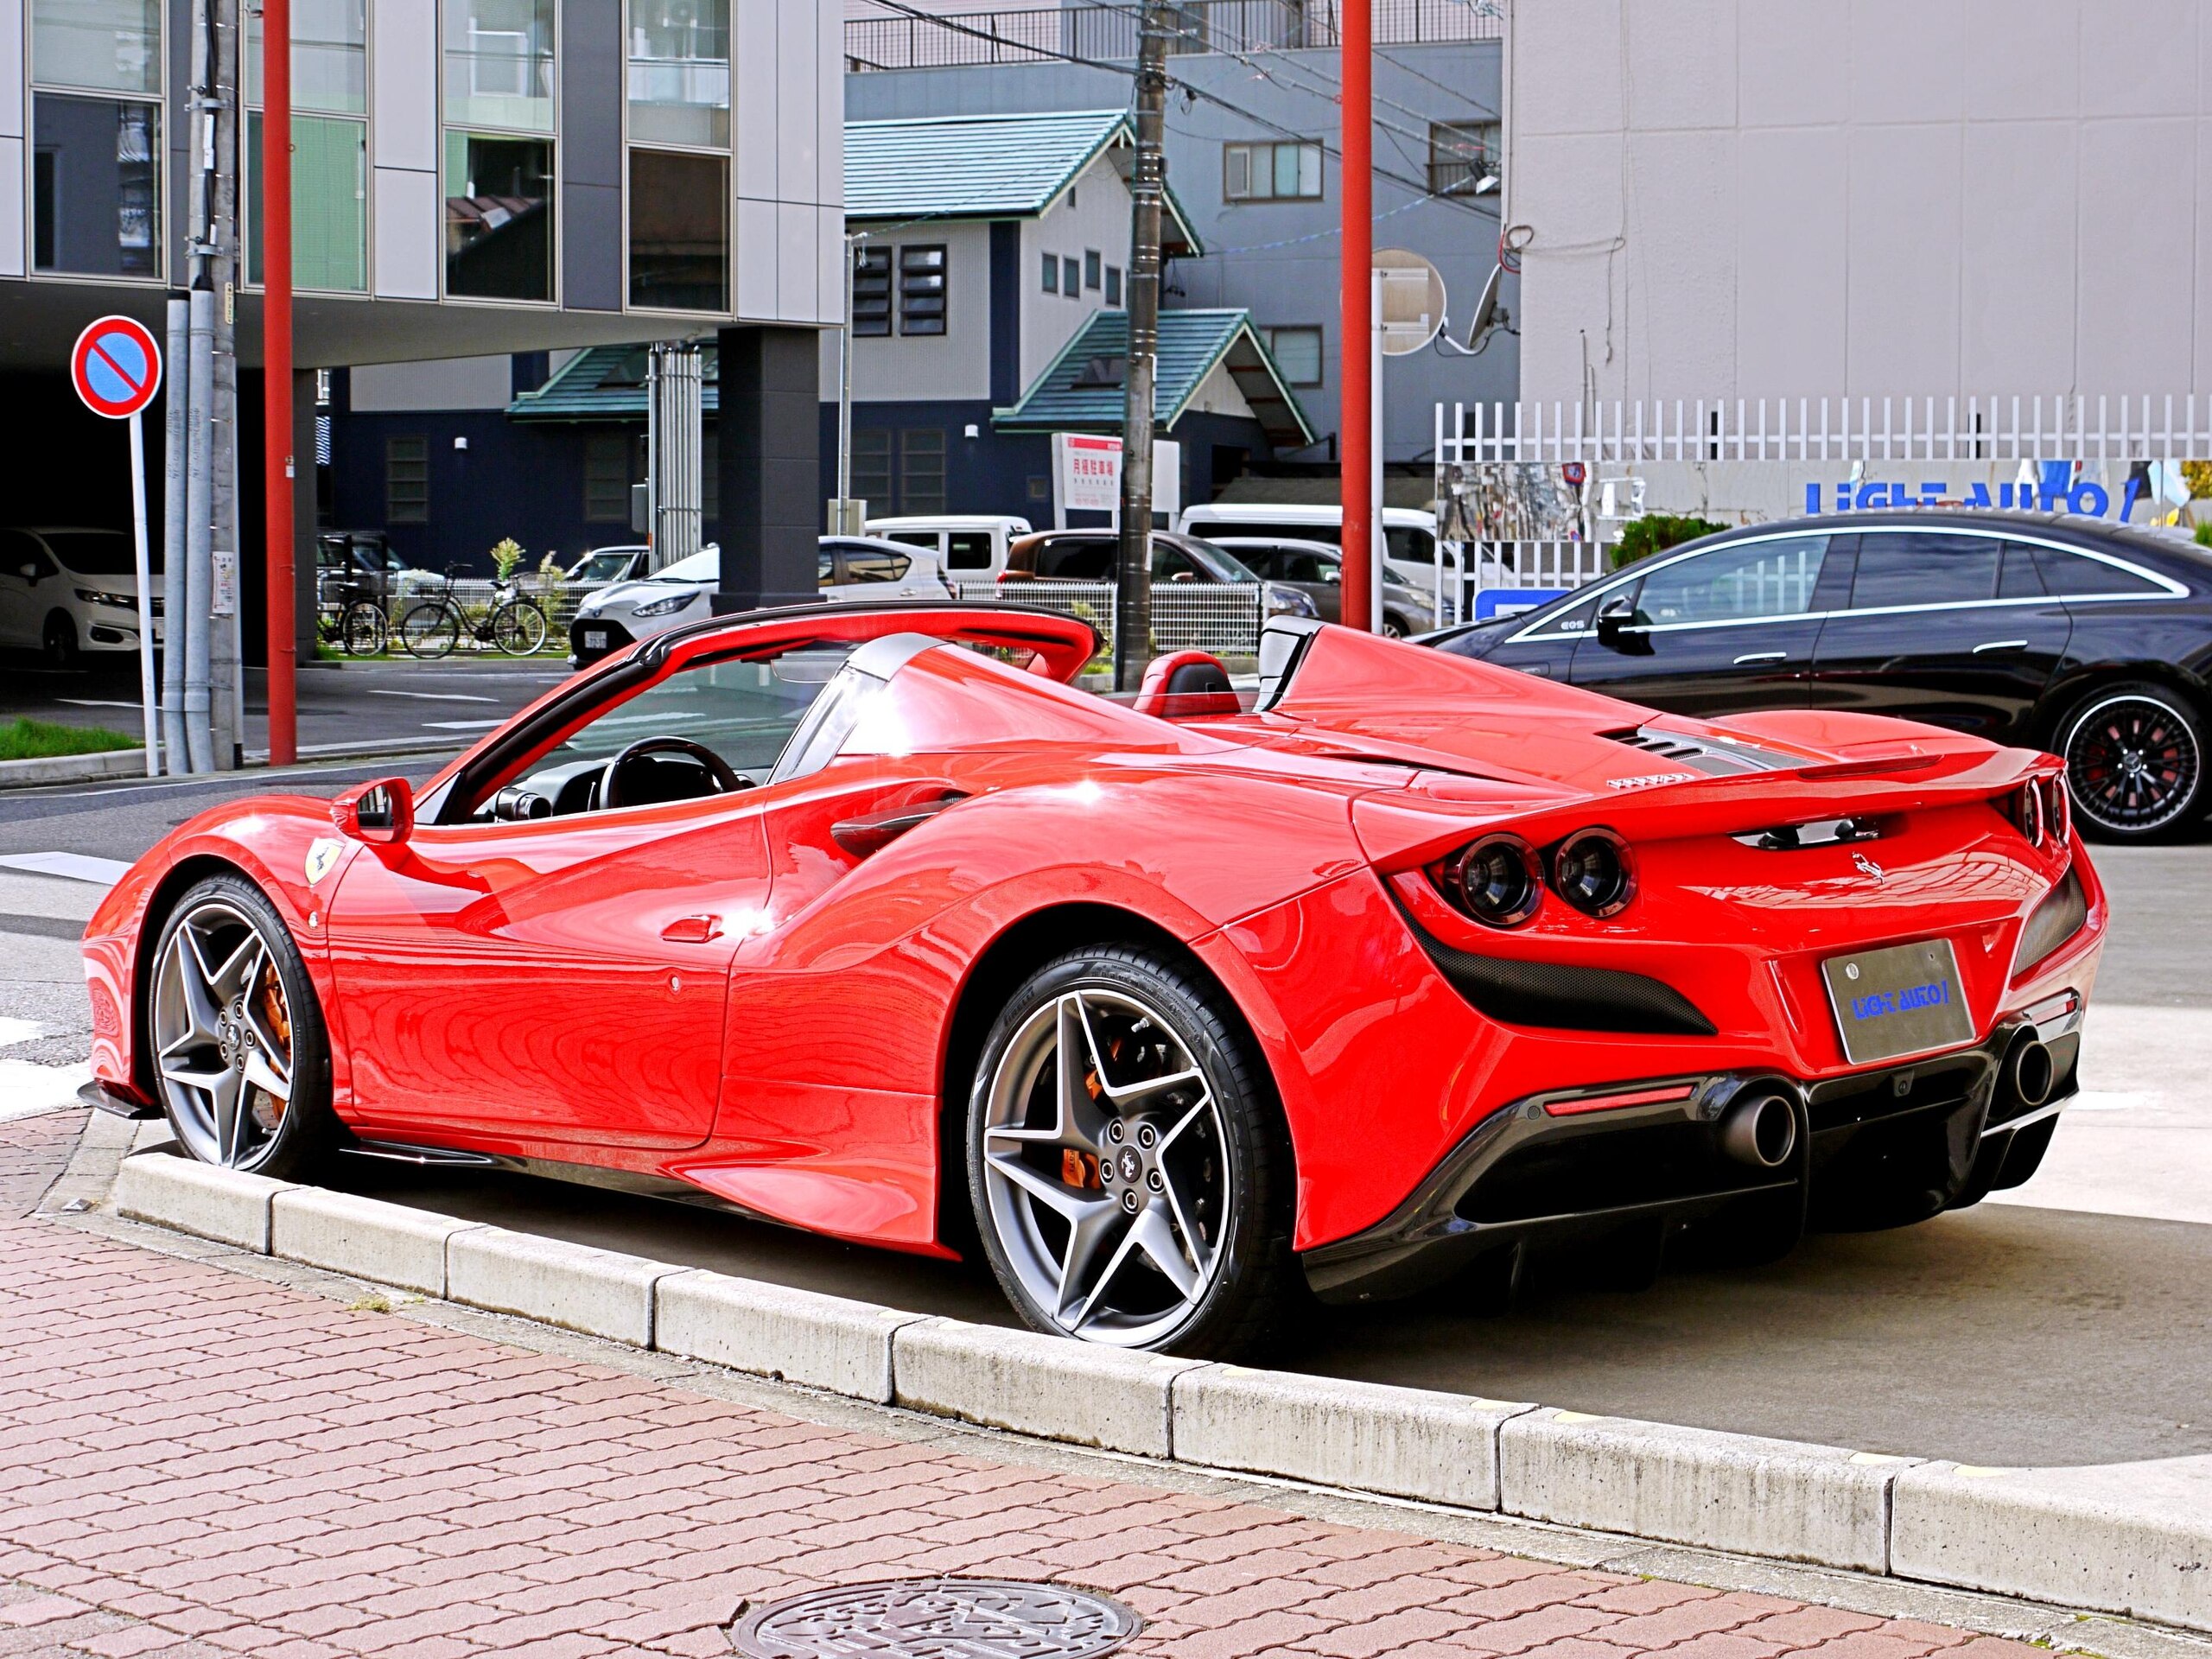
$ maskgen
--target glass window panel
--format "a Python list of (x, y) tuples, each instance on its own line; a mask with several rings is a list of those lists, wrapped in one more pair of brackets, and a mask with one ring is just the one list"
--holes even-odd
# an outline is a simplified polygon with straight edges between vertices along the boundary
[(550, 300), (552, 296), (553, 205), (551, 196), (552, 146), (549, 142), (451, 131), (446, 134), (446, 283), (448, 295), (519, 300)]
[(2152, 595), (2164, 591), (2140, 576), (2101, 561), (2038, 544), (2033, 549), (2047, 588), (2054, 594), (2079, 597), (2105, 594)]
[(853, 546), (845, 550), (846, 577), (849, 582), (895, 582), (905, 576), (912, 563), (910, 558), (880, 549)]
[(1062, 258), (1063, 293), (1065, 297), (1081, 297), (1081, 269), (1077, 256), (1068, 255)]
[(160, 13), (159, 0), (34, 0), (32, 13), (33, 79), (41, 83), (111, 91), (158, 93), (161, 90)]
[(40, 94), (34, 103), (34, 264), (39, 270), (84, 274), (154, 277), (160, 274), (158, 167), (159, 109), (154, 105)]
[(1245, 145), (1229, 145), (1224, 147), (1224, 198), (1230, 200), (1244, 199), (1251, 194), (1251, 149)]
[(1270, 331), (1269, 345), (1275, 364), (1287, 383), (1294, 386), (1312, 386), (1322, 384), (1323, 331), (1318, 327), (1283, 327)]
[(1652, 572), (1644, 581), (1637, 607), (1642, 619), (1656, 625), (1703, 622), (1799, 613), (1808, 610), (1829, 538), (1817, 534), (1723, 547)]
[(420, 524), (428, 523), (429, 493), (428, 439), (423, 435), (388, 437), (385, 446), (385, 518), (387, 524)]
[(1041, 254), (1041, 291), (1049, 294), (1057, 294), (1058, 289), (1059, 271), (1059, 262), (1057, 255), (1050, 252)]
[(852, 486), (857, 498), (866, 502), (880, 514), (887, 515), (893, 512), (892, 435), (888, 429), (860, 429), (854, 431), (852, 443)]
[(1099, 251), (1087, 250), (1084, 257), (1084, 287), (1092, 290), (1102, 287), (1103, 256)]
[(728, 160), (725, 157), (632, 149), (630, 155), (629, 263), (631, 305), (648, 308), (721, 312), (728, 309)]
[(631, 138), (636, 142), (725, 147), (729, 143), (730, 81), (728, 0), (631, 0), (628, 80)]
[(1289, 145), (1276, 145), (1274, 149), (1274, 194), (1279, 197), (1290, 197), (1300, 194), (1300, 148)]
[(1119, 307), (1122, 302), (1122, 272), (1121, 268), (1109, 266), (1105, 270), (1104, 303), (1109, 307)]
[(891, 251), (888, 248), (855, 248), (853, 284), (853, 329), (856, 336), (880, 337), (891, 334)]
[[(364, 0), (292, 0), (291, 20), (292, 102), (294, 109), (341, 114), (365, 114), (365, 21)], [(263, 103), (263, 21), (257, 8), (247, 18), (246, 100), (254, 105)]]
[(451, 123), (544, 133), (552, 132), (554, 0), (447, 0), (445, 10), (445, 105), (447, 119)]
[[(365, 123), (314, 116), (296, 116), (293, 124), (293, 283), (296, 289), (365, 292), (366, 182)], [(264, 283), (263, 218), (263, 114), (251, 111), (248, 116), (245, 188), (248, 282)]]
[(1914, 533), (1861, 535), (1851, 607), (1860, 610), (1900, 606), (1989, 600), (1994, 594), (2002, 543), (1991, 537)]
[[(944, 335), (947, 328), (947, 248), (942, 245), (902, 246), (899, 251), (899, 332), (911, 336)], [(1063, 261), (1064, 270), (1071, 275), (1076, 273), (1072, 261)]]
[(910, 429), (900, 431), (900, 511), (908, 515), (938, 514), (946, 511), (945, 468), (945, 434), (942, 429)]
[(1318, 198), (1322, 194), (1321, 176), (1322, 151), (1318, 144), (1302, 144), (1297, 147), (1298, 161), (1298, 195), (1307, 198)]

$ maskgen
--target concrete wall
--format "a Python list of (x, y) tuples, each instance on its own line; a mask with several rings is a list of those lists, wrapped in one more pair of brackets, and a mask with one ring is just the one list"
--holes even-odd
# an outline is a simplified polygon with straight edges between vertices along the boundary
[(2212, 389), (2212, 330), (2196, 321), (2212, 300), (2212, 26), (2195, 0), (2105, 7), (2072, 0), (1546, 0), (1514, 8), (1509, 50), (1508, 217), (1523, 238), (1522, 392), (1532, 398), (2178, 392)]
[[(1323, 442), (1307, 454), (1320, 459), (1337, 425), (1338, 168), (1328, 162), (1321, 200), (1227, 203), (1223, 195), (1222, 144), (1277, 137), (1269, 123), (1335, 144), (1337, 59), (1333, 52), (1269, 52), (1264, 77), (1233, 57), (1195, 54), (1174, 60), (1176, 78), (1252, 113), (1245, 116), (1208, 102), (1171, 99), (1167, 124), (1168, 179), (1208, 250), (1203, 257), (1172, 262), (1162, 300), (1166, 307), (1243, 306), (1261, 327), (1319, 325), (1324, 331), (1325, 384), (1297, 391)], [(1427, 122), (1495, 120), (1499, 107), (1501, 46), (1496, 42), (1392, 46), (1375, 62), (1377, 166), (1414, 183), (1376, 178), (1375, 244), (1413, 248), (1435, 261), (1446, 276), (1453, 324), (1462, 337), (1474, 301), (1494, 267), (1498, 221), (1488, 207), (1424, 201)], [(901, 70), (847, 76), (846, 111), (854, 119), (1120, 106), (1128, 96), (1128, 75), (1074, 65), (1033, 64)], [(1395, 461), (1427, 457), (1436, 401), (1512, 399), (1519, 388), (1517, 340), (1503, 333), (1475, 359), (1430, 352), (1392, 361), (1385, 372), (1386, 454)], [(1024, 246), (1024, 299), (1037, 298), (1036, 247)], [(1087, 241), (1126, 266), (1127, 224), (1108, 242)], [(1509, 280), (1505, 302), (1517, 312), (1518, 294)]]
[(356, 412), (454, 410), (504, 410), (514, 394), (514, 365), (510, 356), (499, 355), (355, 367), (350, 376), (350, 410)]

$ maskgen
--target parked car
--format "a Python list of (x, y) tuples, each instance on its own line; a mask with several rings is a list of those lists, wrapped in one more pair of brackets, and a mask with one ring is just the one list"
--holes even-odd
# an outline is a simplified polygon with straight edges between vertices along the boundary
[[(1319, 616), (1313, 600), (1293, 586), (1264, 581), (1232, 555), (1200, 538), (1169, 531), (1152, 533), (1152, 579), (1154, 584), (1262, 584), (1265, 615)], [(998, 577), (1003, 588), (1027, 581), (1075, 581), (1112, 583), (1116, 580), (1120, 543), (1113, 532), (1090, 530), (1045, 531), (1017, 539), (1009, 549), (1007, 567)]]
[(317, 538), (318, 582), (334, 588), (367, 585), (386, 602), (426, 594), (444, 586), (442, 576), (410, 564), (391, 549), (382, 531), (338, 531), (321, 532)]
[(1904, 510), (1751, 525), (1689, 543), (1533, 610), (1477, 624), (1432, 642), (1447, 650), (1680, 713), (1713, 717), (1759, 709), (1836, 709), (1898, 715), (2063, 756), (2076, 813), (2090, 832), (2112, 840), (2150, 839), (2194, 825), (2212, 804), (2204, 780), (2206, 722), (2212, 696), (2212, 556), (2177, 535), (2060, 515)]
[(1031, 521), (1017, 516), (969, 515), (922, 515), (868, 519), (865, 531), (870, 535), (935, 551), (950, 581), (993, 581), (1006, 567), (1007, 550), (1014, 539), (1032, 533)]
[[(578, 608), (570, 628), (571, 666), (584, 667), (631, 644), (708, 615), (720, 573), (720, 550), (712, 545), (649, 576), (607, 587), (587, 596)], [(946, 599), (951, 594), (935, 555), (923, 549), (871, 537), (823, 537), (819, 543), (817, 572), (820, 592), (825, 600)]]
[(1786, 1251), (1808, 1225), (1903, 1225), (1967, 1206), (2035, 1172), (2076, 1088), (2079, 1034), (2109, 914), (2050, 758), (1899, 721), (1807, 711), (1711, 723), (1667, 715), (1313, 620), (1280, 619), (1262, 637), (1259, 709), (1245, 712), (1219, 661), (1192, 651), (1160, 660), (1129, 706), (1077, 689), (1099, 635), (1076, 617), (943, 603), (766, 611), (679, 628), (554, 690), (415, 790), (389, 776), (336, 797), (229, 798), (168, 833), (107, 891), (84, 936), (95, 1098), (130, 1114), (166, 1113), (183, 1154), (211, 1165), (308, 1181), (339, 1147), (440, 1166), (518, 1169), (660, 1193), (861, 1243), (943, 1255), (976, 1239), (1018, 1316), (1039, 1331), (1120, 1349), (1230, 1358), (1312, 1329), (1306, 1300), (1379, 1300), (1578, 1243), (1645, 1274), (1684, 1231), (1740, 1260)]
[(591, 550), (569, 568), (563, 577), (571, 592), (582, 594), (619, 583), (639, 578), (650, 572), (651, 548), (643, 544), (629, 544)]
[[(1262, 578), (1298, 588), (1312, 599), (1324, 621), (1341, 621), (1342, 555), (1338, 547), (1318, 542), (1285, 537), (1206, 537), (1210, 544), (1224, 549)], [(1386, 562), (1382, 577), (1382, 632), (1389, 637), (1408, 637), (1448, 625), (1456, 619), (1457, 607), (1447, 586), (1440, 618), (1433, 585), (1418, 589), (1406, 583)]]
[[(51, 667), (73, 668), (85, 657), (137, 652), (140, 628), (134, 544), (130, 535), (112, 530), (54, 527), (0, 531), (0, 648), (39, 651)], [(153, 575), (152, 614), (157, 622), (162, 615), (162, 576)]]
[[(1287, 537), (1338, 545), (1341, 544), (1343, 509), (1338, 505), (1319, 504), (1216, 502), (1186, 507), (1179, 516), (1177, 530), (1208, 539)], [(1437, 558), (1437, 521), (1434, 513), (1422, 509), (1383, 508), (1384, 563), (1398, 579), (1422, 592), (1433, 591)], [(1458, 585), (1458, 568), (1448, 556), (1446, 559), (1447, 593)]]

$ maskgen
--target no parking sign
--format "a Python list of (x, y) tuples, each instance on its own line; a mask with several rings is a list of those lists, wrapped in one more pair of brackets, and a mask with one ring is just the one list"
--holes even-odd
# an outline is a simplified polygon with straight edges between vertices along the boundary
[(159, 390), (162, 369), (160, 350), (149, 330), (130, 317), (112, 315), (95, 321), (81, 333), (71, 354), (72, 381), (86, 407), (105, 418), (124, 419), (135, 416), (149, 404)]

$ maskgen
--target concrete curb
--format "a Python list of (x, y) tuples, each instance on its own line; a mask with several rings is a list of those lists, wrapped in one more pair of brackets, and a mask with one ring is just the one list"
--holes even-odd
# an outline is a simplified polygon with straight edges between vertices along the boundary
[(0, 761), (0, 790), (41, 786), (131, 776), (145, 776), (145, 751), (140, 747), (93, 753)]
[(430, 1215), (411, 1208), (212, 1168), (158, 1151), (124, 1158), (112, 1188), (117, 1213), (264, 1253), (817, 1389), (1072, 1444), (1639, 1538), (2017, 1597), (2212, 1632), (2212, 1457), (2075, 1469), (1988, 1470), (1437, 1393), (1133, 1353), (879, 1306)]

